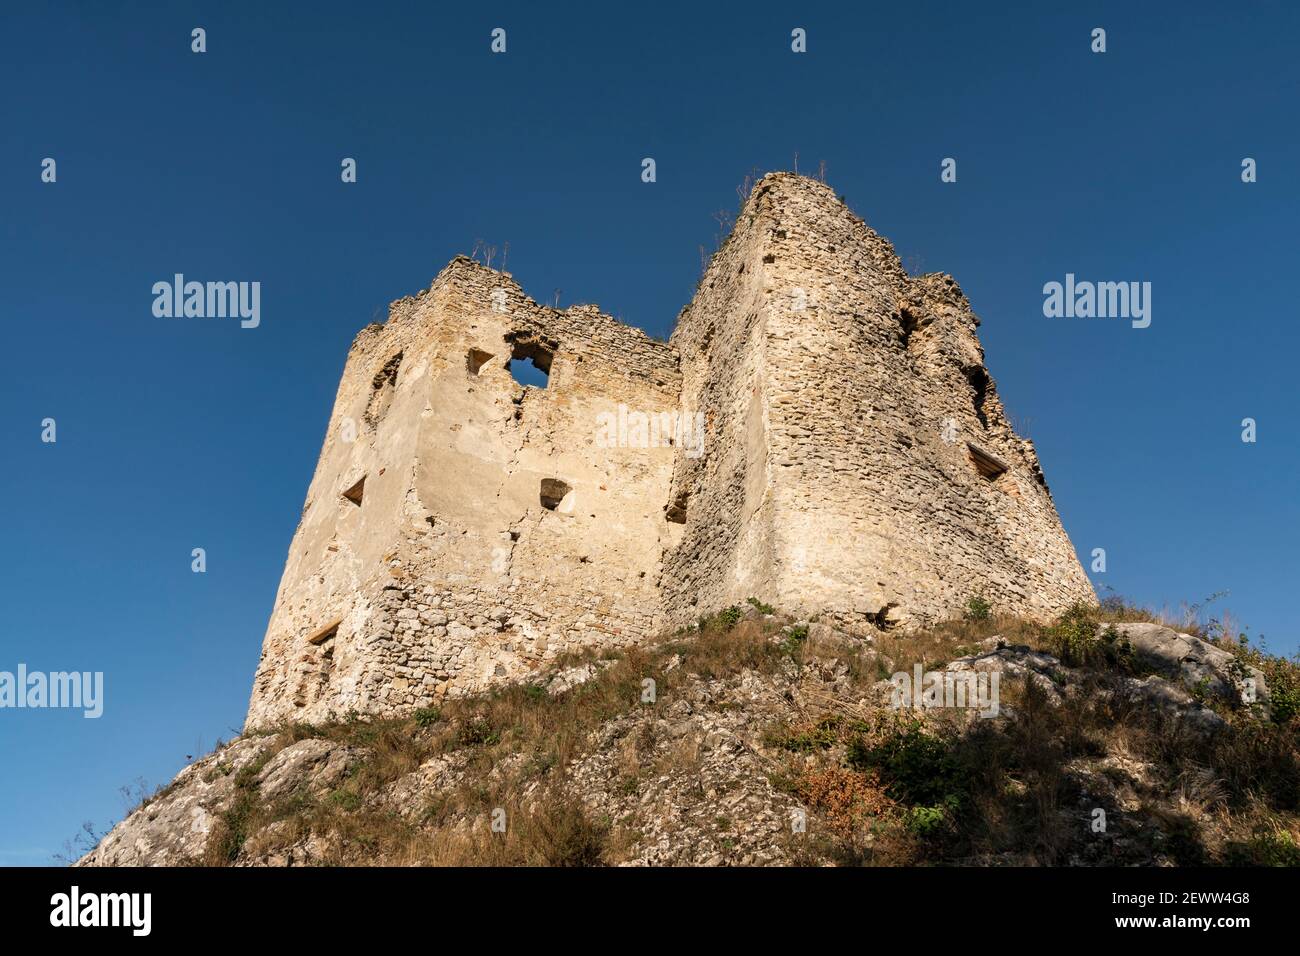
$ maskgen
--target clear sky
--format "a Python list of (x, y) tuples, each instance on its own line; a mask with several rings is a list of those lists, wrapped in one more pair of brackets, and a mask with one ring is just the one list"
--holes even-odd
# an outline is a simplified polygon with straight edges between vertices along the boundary
[[(270, 609), (353, 334), (481, 239), (510, 249), (507, 267), (536, 299), (591, 303), (660, 337), (668, 333), (715, 241), (714, 210), (737, 207), (736, 187), (750, 170), (826, 168), (827, 179), (914, 270), (951, 272), (980, 314), (987, 361), (1007, 407), (1036, 443), (1063, 522), (1087, 565), (1093, 548), (1106, 548), (1107, 571), (1092, 578), (1144, 604), (1176, 606), (1227, 589), (1224, 605), (1275, 650), (1294, 651), (1298, 514), (1296, 230), (1300, 175), (1300, 15), (1293, 3), (1046, 4), (608, 4), (606, 9), (565, 4), (107, 3), (6, 4), (0, 15), (0, 303), (4, 521), (0, 525), (0, 669), (103, 671), (106, 709), (97, 721), (70, 710), (0, 710), (0, 864), (44, 864), (87, 819), (102, 829), (123, 814), (117, 788), (139, 777), (156, 786), (241, 725)], [(261, 282), (261, 323), (154, 317), (152, 285), (179, 272), (193, 279)], [(1043, 316), (1043, 285), (1066, 277), (1152, 283), (1152, 324)], [(489, 52), (492, 28), (507, 30), (507, 53)], [(341, 183), (342, 158), (358, 160), (358, 182)], [(207, 53), (191, 53), (192, 28), (207, 29)], [(939, 181), (943, 158), (957, 159), (957, 182)], [(1106, 53), (1090, 52), (1092, 28), (1106, 28)], [(1258, 182), (1242, 183), (1242, 158), (1257, 160)], [(807, 29), (807, 53), (791, 52), (793, 28)], [(642, 158), (656, 159), (657, 183), (641, 182)], [(57, 160), (57, 182), (40, 181), (44, 158)], [(41, 442), (43, 419), (56, 419), (57, 442)], [(202, 547), (208, 571), (191, 572), (191, 549)], [(1240, 440), (1246, 417), (1257, 421), (1257, 442)]]

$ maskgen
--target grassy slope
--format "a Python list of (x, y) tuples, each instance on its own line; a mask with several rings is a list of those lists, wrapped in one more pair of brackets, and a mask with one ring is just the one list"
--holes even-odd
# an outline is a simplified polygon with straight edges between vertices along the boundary
[[(1103, 693), (1115, 675), (1138, 670), (1103, 634), (1106, 621), (1151, 619), (1145, 613), (1111, 602), (1102, 609), (1076, 610), (1050, 628), (986, 614), (921, 631), (884, 634), (871, 646), (827, 648), (806, 640), (807, 629), (770, 615), (724, 613), (664, 642), (607, 656), (594, 679), (556, 697), (530, 685), (510, 687), (396, 720), (345, 719), (329, 725), (280, 728), (259, 764), (241, 773), (236, 799), (210, 837), (203, 864), (267, 861), (284, 848), (310, 846), (309, 859), (326, 864), (595, 865), (635, 861), (645, 825), (637, 794), (703, 773), (690, 740), (666, 744), (663, 714), (676, 700), (702, 700), (720, 718), (742, 705), (756, 708), (746, 748), (763, 767), (763, 786), (807, 813), (806, 831), (772, 838), (775, 861), (808, 864), (1300, 864), (1300, 774), (1297, 666), (1214, 630), (1201, 634), (1266, 671), (1275, 699), (1273, 721), (1216, 702), (1230, 726), (1208, 741)], [(878, 681), (919, 661), (928, 670), (976, 649), (976, 642), (995, 634), (1055, 654), (1087, 675), (1056, 707), (1027, 682), (1003, 681), (1004, 718), (972, 721), (967, 713), (894, 711), (882, 704)], [(367, 748), (368, 756), (329, 793), (265, 801), (258, 794), (255, 771), (280, 748), (313, 736)], [(621, 740), (615, 775), (600, 785), (611, 799), (593, 800), (573, 772), (607, 737)], [(719, 814), (709, 836), (725, 849), (746, 822)], [(698, 786), (701, 803), (752, 780)], [(493, 833), (489, 821), (499, 807), (510, 822), (505, 833)], [(641, 701), (647, 677), (655, 681), (656, 703)], [(1105, 832), (1095, 830), (1098, 808), (1106, 814)], [(754, 686), (771, 706), (754, 707)]]

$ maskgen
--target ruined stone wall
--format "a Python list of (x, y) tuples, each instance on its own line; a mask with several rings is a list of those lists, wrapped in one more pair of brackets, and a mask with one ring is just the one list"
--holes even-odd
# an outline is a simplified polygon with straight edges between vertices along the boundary
[[(971, 596), (982, 593), (999, 608), (1046, 618), (1073, 600), (1094, 596), (1060, 523), (1031, 444), (1011, 431), (974, 333), (978, 323), (960, 289), (948, 276), (907, 277), (890, 245), (850, 212), (826, 185), (784, 173), (762, 179), (741, 214), (733, 242), (710, 266), (704, 286), (731, 281), (761, 290), (758, 309), (745, 305), (745, 352), (726, 361), (747, 368), (749, 394), (735, 387), (729, 401), (736, 415), (744, 401), (751, 434), (763, 434), (761, 457), (749, 456), (746, 472), (756, 481), (765, 474), (767, 498), (761, 509), (742, 509), (742, 514), (766, 515), (767, 527), (740, 535), (770, 541), (768, 573), (718, 587), (732, 602), (750, 586), (769, 585), (754, 595), (787, 609), (821, 613), (849, 624), (880, 626), (940, 619), (959, 613)], [(687, 356), (702, 324), (723, 313), (718, 308), (697, 309), (704, 296), (688, 309), (673, 340)], [(670, 620), (687, 617), (681, 604), (669, 608)], [(718, 435), (722, 455), (737, 445)], [(743, 257), (749, 279), (736, 278)], [(708, 533), (688, 526), (687, 538)]]
[(767, 334), (764, 319), (767, 279), (764, 269), (765, 225), (753, 215), (750, 203), (738, 219), (730, 237), (713, 258), (690, 303), (680, 315), (671, 342), (681, 356), (683, 375), (682, 409), (685, 414), (703, 413), (705, 423), (705, 455), (695, 458), (679, 456), (674, 474), (673, 503), (676, 518), (685, 522), (681, 541), (664, 557), (663, 596), (666, 620), (676, 626), (689, 624), (699, 615), (775, 591), (772, 505), (767, 414)]
[[(638, 412), (677, 409), (681, 376), (672, 349), (588, 306), (549, 310), (528, 299), (510, 277), (460, 257), (441, 273), (427, 292), (393, 303), (388, 323), (364, 330), (351, 351), (302, 523), (297, 531), (268, 632), (250, 706), (249, 727), (357, 712), (396, 713), (527, 674), (567, 650), (642, 639), (657, 629), (660, 554), (673, 532), (664, 518), (674, 455), (670, 432), (656, 448), (607, 426)], [(529, 359), (550, 371), (546, 388), (520, 386), (511, 376), (507, 363)], [(341, 494), (365, 475), (364, 495), (358, 506)], [(342, 620), (332, 638), (311, 643), (334, 620)], [(343, 440), (348, 422), (356, 423), (356, 441)]]
[[(670, 344), (656, 341), (587, 305), (555, 310), (531, 301), (510, 277), (458, 256), (423, 293), (393, 302), (387, 323), (364, 328), (350, 350), (319, 462), (285, 568), (254, 684), (248, 727), (361, 713), (394, 714), (528, 675), (567, 650), (637, 641), (750, 597), (865, 629), (951, 617), (978, 593), (1001, 609), (1043, 619), (1093, 593), (1058, 519), (1032, 444), (1012, 431), (983, 359), (969, 302), (948, 275), (907, 276), (892, 249), (819, 182), (779, 172), (759, 182), (678, 322)], [(529, 358), (550, 373), (545, 389), (517, 385), (507, 366)], [(704, 422), (688, 442), (674, 424)]]

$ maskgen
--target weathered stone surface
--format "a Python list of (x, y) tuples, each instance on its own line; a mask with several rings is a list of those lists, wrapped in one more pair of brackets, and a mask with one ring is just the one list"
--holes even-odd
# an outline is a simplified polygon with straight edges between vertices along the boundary
[(337, 786), (358, 763), (367, 756), (367, 752), (356, 748), (340, 745), (326, 739), (305, 739), (289, 745), (270, 759), (257, 777), (259, 794), (263, 799), (272, 800), (290, 796), (300, 787), (306, 787), (312, 794), (320, 794)]
[[(267, 736), (243, 737), (182, 770), (167, 788), (112, 829), (77, 865), (100, 866), (145, 866), (194, 865), (201, 864), (210, 833), (221, 814), (230, 808), (238, 786), (250, 787), (261, 801), (276, 801), (301, 791), (317, 796), (335, 788), (368, 752), (325, 739), (306, 739), (287, 745), (268, 759), (266, 755), (275, 748), (275, 738)], [(275, 866), (306, 862), (310, 855), (304, 847), (261, 862)]]
[(271, 745), (269, 737), (244, 737), (182, 770), (164, 791), (119, 823), (78, 865), (89, 866), (142, 866), (195, 865), (201, 861), (209, 834), (219, 815), (228, 808), (234, 795), (240, 772), (254, 764)]
[(1247, 679), (1253, 682), (1253, 691), (1244, 695), (1248, 702), (1268, 706), (1269, 694), (1265, 675), (1255, 667), (1241, 663), (1230, 653), (1200, 638), (1154, 623), (1128, 623), (1114, 626), (1130, 642), (1136, 655), (1145, 663), (1188, 689), (1242, 702)]
[(1031, 679), (1052, 703), (1059, 702), (1061, 695), (1059, 687), (1066, 680), (1066, 670), (1058, 659), (1051, 655), (1022, 645), (1012, 646), (996, 646), (980, 653), (959, 658), (946, 665), (945, 670), (954, 673), (971, 671), (980, 672), (996, 672), (1014, 677)]
[[(1067, 667), (1053, 655), (1021, 645), (1007, 646), (995, 637), (983, 642), (991, 647), (980, 653), (959, 658), (947, 664), (944, 670), (954, 673), (969, 671), (994, 671), (1015, 678), (1032, 680), (1052, 704), (1059, 704), (1065, 694), (1078, 687), (1087, 674), (1084, 670)], [(1142, 679), (1118, 674), (1108, 674), (1102, 684), (1090, 689), (1099, 698), (1112, 694), (1131, 701), (1146, 710), (1160, 710), (1181, 721), (1197, 732), (1210, 733), (1227, 725), (1223, 718), (1181, 688), (1154, 674)]]
[(598, 674), (601, 669), (601, 662), (592, 662), (559, 670), (548, 680), (545, 686), (547, 693), (552, 696), (557, 696), (590, 680)]
[(1179, 687), (1156, 675), (1152, 675), (1142, 679), (1128, 678), (1123, 682), (1122, 691), (1132, 700), (1144, 707), (1158, 707), (1185, 720), (1191, 727), (1204, 732), (1211, 732), (1226, 726), (1226, 721), (1207, 706), (1195, 700)]
[[(674, 461), (673, 500), (687, 500), (684, 540), (664, 555), (664, 610), (671, 623), (756, 595), (787, 612), (819, 613), (823, 620), (878, 627), (950, 617), (979, 591), (1002, 609), (1042, 619), (1093, 592), (1058, 521), (1033, 445), (1013, 432), (982, 358), (972, 307), (949, 275), (907, 276), (889, 243), (870, 229), (822, 183), (779, 172), (761, 179), (678, 323), (670, 342), (681, 356), (683, 405), (703, 409), (711, 424), (708, 455)], [(972, 445), (1001, 460), (1006, 471), (989, 479), (976, 467)]]

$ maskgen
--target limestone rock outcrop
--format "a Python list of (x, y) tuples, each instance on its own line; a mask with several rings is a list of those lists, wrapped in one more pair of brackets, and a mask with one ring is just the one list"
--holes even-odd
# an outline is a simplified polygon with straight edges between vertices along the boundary
[(960, 657), (948, 663), (943, 670), (956, 675), (967, 671), (999, 673), (1003, 678), (1031, 681), (1050, 703), (1059, 705), (1067, 693), (1087, 693), (1098, 703), (1114, 698), (1128, 702), (1146, 712), (1160, 711), (1198, 733), (1211, 733), (1226, 726), (1226, 721), (1217, 713), (1182, 687), (1156, 674), (1141, 677), (1108, 673), (1104, 682), (1096, 683), (1084, 690), (1083, 683), (1096, 674), (1066, 666), (1052, 654), (1021, 645), (1007, 645), (995, 636), (984, 642), (988, 648), (979, 653)]
[(83, 866), (161, 866), (194, 865), (202, 860), (211, 831), (234, 798), (240, 774), (252, 768), (270, 745), (267, 738), (243, 737), (215, 753), (184, 768), (162, 792), (136, 809), (106, 835), (93, 850), (78, 862)]
[(1258, 704), (1267, 709), (1270, 694), (1265, 676), (1258, 668), (1241, 662), (1230, 653), (1201, 638), (1155, 623), (1125, 623), (1115, 625), (1116, 630), (1128, 640), (1138, 658), (1166, 677), (1178, 681), (1185, 689), (1243, 703)]
[[(364, 749), (325, 739), (307, 738), (279, 748), (271, 736), (248, 736), (239, 738), (183, 769), (168, 786), (135, 810), (109, 832), (92, 851), (77, 862), (81, 866), (193, 866), (210, 862), (206, 857), (213, 830), (240, 798), (240, 790), (255, 789), (260, 800), (286, 800), (298, 794), (316, 799), (338, 785), (355, 766), (370, 754)], [(286, 860), (260, 861), (284, 865)]]

